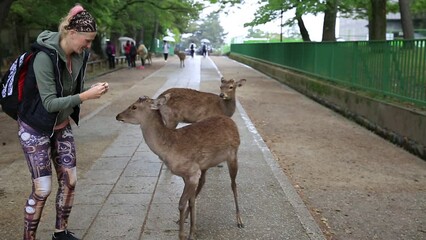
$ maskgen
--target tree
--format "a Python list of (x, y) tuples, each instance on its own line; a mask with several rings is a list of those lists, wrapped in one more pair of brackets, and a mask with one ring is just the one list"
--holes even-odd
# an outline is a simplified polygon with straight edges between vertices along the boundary
[(2, 0), (0, 3), (0, 29), (2, 29), (9, 12), (9, 10), (13, 2), (17, 0)]
[(413, 13), (424, 13), (426, 8), (426, 0), (416, 0), (411, 2), (412, 6), (412, 9)]
[(303, 41), (308, 42), (312, 41), (310, 39), (309, 33), (305, 25), (301, 15), (297, 15), (296, 13), (296, 18), (297, 22)]
[(296, 24), (299, 28), (300, 33), (304, 41), (310, 41), (309, 34), (305, 26), (302, 16), (308, 13), (316, 14), (324, 10), (324, 5), (318, 1), (314, 0), (291, 0), (287, 1), (277, 0), (269, 0), (266, 4), (262, 5), (256, 13), (254, 20), (250, 22), (245, 24), (244, 26), (255, 26), (267, 23), (274, 20), (281, 18), (281, 13), (293, 10), (295, 11), (295, 16), (284, 23), (283, 26), (292, 26)]
[(386, 38), (386, 0), (371, 0), (371, 13), (369, 17), (369, 40), (385, 40)]
[[(305, 5), (301, 5), (299, 4), (294, 7), (296, 7), (295, 16), (294, 20), (295, 19), (299, 28), (300, 33), (302, 37), (303, 41), (308, 42), (312, 41), (310, 39), (309, 33), (306, 27), (302, 18), (302, 16), (305, 10)], [(290, 21), (286, 24), (291, 26), (291, 20), (288, 20)]]
[(324, 12), (323, 32), (322, 41), (336, 41), (335, 30), (336, 26), (336, 22), (338, 5), (338, 1), (336, 0), (327, 0), (325, 3), (326, 6)]
[(200, 40), (204, 38), (208, 39), (213, 47), (218, 48), (224, 43), (224, 39), (226, 35), (223, 28), (220, 24), (219, 18), (219, 14), (216, 12), (212, 12), (207, 16), (205, 20), (202, 20), (202, 22), (199, 26), (199, 30), (201, 33), (199, 36)]
[(191, 34), (191, 36), (182, 43), (182, 47), (187, 46), (192, 42), (196, 43), (196, 44), (200, 43), (202, 39), (207, 39), (210, 41), (210, 45), (215, 48), (219, 48), (224, 42), (224, 39), (226, 35), (223, 28), (220, 24), (219, 17), (219, 12), (212, 12), (204, 19), (198, 21), (194, 21), (190, 23), (185, 33)]
[(249, 38), (265, 38), (267, 35), (268, 34), (259, 29), (254, 29), (252, 28), (248, 30), (248, 33), (246, 37)]
[[(102, 53), (101, 44), (102, 37), (111, 37), (113, 41), (120, 36), (127, 35), (133, 37), (139, 41), (143, 38), (147, 39), (151, 40), (165, 34), (168, 29), (178, 31), (184, 31), (190, 19), (197, 19), (202, 5), (194, 0), (165, 0), (161, 1), (151, 0), (81, 0), (79, 1), (95, 18), (98, 25), (98, 34), (93, 45), (93, 50), (98, 53)], [(56, 31), (59, 19), (65, 15), (71, 6), (75, 4), (75, 0), (65, 0), (60, 2), (53, 0), (45, 0), (42, 5), (38, 4), (36, 0), (3, 0), (0, 5), (0, 10), (6, 14), (1, 14), (1, 18), (5, 18), (1, 25), (8, 28), (14, 46), (8, 46), (8, 52), (19, 52), (28, 47), (29, 43), (36, 39), (29, 39), (25, 36), (32, 30), (36, 30), (40, 31), (45, 29)], [(9, 3), (9, 9), (5, 4)]]
[(399, 0), (399, 5), (401, 17), (401, 24), (403, 32), (404, 38), (405, 39), (414, 39), (414, 30), (411, 12), (410, 7), (410, 0)]
[[(99, 55), (103, 55), (102, 40), (108, 38), (117, 45), (119, 36), (132, 36), (139, 44), (142, 40), (147, 47), (154, 47), (155, 39), (160, 39), (170, 31), (178, 36), (187, 30), (190, 23), (199, 19), (199, 13), (207, 2), (218, 4), (223, 9), (228, 6), (232, 6), (245, 2), (241, 0), (212, 0), (206, 1), (189, 0), (78, 0), (95, 18), (98, 26), (98, 33), (92, 45), (92, 50)], [(29, 48), (30, 43), (35, 40), (36, 34), (44, 29), (48, 30), (57, 31), (58, 22), (76, 2), (75, 0), (65, 0), (61, 1), (51, 0), (0, 0), (0, 31), (7, 29), (2, 36), (7, 36), (8, 44), (6, 45), (4, 39), (0, 39), (0, 64), (3, 58), (11, 57)], [(219, 35), (208, 36), (217, 45), (222, 44), (225, 35), (223, 31), (214, 26), (213, 30), (220, 32)]]

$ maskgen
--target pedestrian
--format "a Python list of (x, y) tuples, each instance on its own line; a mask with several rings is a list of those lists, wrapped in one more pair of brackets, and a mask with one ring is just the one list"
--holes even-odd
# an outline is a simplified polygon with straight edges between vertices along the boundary
[(204, 43), (202, 46), (202, 51), (203, 57), (206, 57), (207, 55), (207, 45)]
[(115, 68), (115, 56), (116, 52), (114, 44), (110, 41), (107, 41), (106, 53), (107, 55), (109, 65), (109, 69), (111, 69)]
[(165, 62), (167, 62), (168, 54), (169, 54), (169, 50), (170, 46), (168, 42), (164, 40), (163, 43), (163, 53)]
[(125, 55), (128, 66), (129, 69), (131, 66), (130, 50), (131, 48), (130, 40), (127, 40), (126, 43), (123, 48), (124, 48)]
[(24, 213), (24, 240), (35, 240), (37, 228), (39, 224), (46, 201), (52, 190), (52, 168), (56, 171), (58, 186), (57, 194), (55, 199), (56, 211), (56, 222), (52, 240), (78, 240), (72, 232), (68, 231), (68, 219), (72, 209), (77, 178), (75, 143), (71, 126), (71, 118), (78, 126), (79, 120), (80, 104), (88, 100), (99, 98), (108, 91), (108, 83), (98, 83), (86, 90), (83, 89), (84, 75), (90, 47), (97, 34), (95, 18), (79, 4), (71, 9), (68, 14), (61, 21), (58, 32), (44, 31), (38, 35), (35, 46), (39, 46), (41, 50), (35, 56), (33, 64), (29, 66), (29, 74), (24, 84), (34, 83), (37, 87), (27, 89), (19, 106), (18, 117), (18, 135), (27, 163), (32, 180), (32, 190), (25, 204)]
[(192, 59), (194, 57), (195, 49), (196, 46), (194, 42), (192, 41), (190, 44), (190, 52)]
[(138, 54), (141, 60), (141, 69), (144, 69), (145, 62), (145, 58), (146, 59), (148, 54), (148, 50), (147, 49), (143, 43), (141, 43), (138, 48), (137, 51)]
[(131, 42), (130, 53), (130, 58), (131, 66), (132, 68), (136, 67), (136, 62), (137, 50), (134, 42)]

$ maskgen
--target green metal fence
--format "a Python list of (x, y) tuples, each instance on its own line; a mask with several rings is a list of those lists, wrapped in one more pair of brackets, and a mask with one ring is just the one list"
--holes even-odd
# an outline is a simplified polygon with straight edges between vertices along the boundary
[(231, 52), (265, 61), (321, 78), (373, 93), (392, 97), (400, 100), (422, 105), (426, 105), (426, 40), (396, 40), (394, 41), (364, 41), (342, 42), (311, 42), (275, 43), (231, 44)]

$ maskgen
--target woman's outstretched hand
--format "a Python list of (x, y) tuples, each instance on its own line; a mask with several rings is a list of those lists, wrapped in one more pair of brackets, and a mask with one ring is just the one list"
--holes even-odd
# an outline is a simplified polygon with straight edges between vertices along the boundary
[(82, 102), (83, 102), (90, 99), (97, 99), (99, 98), (109, 90), (109, 85), (107, 82), (103, 82), (101, 83), (97, 83), (92, 85), (90, 89), (87, 90), (79, 95)]

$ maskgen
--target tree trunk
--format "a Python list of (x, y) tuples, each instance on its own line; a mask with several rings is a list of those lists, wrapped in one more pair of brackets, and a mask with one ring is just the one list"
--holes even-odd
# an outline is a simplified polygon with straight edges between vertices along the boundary
[(154, 30), (152, 34), (151, 50), (149, 50), (153, 52), (156, 51), (156, 39), (158, 34), (158, 30), (159, 26), (158, 19), (156, 19), (154, 25)]
[(310, 38), (309, 34), (306, 28), (303, 20), (301, 16), (296, 16), (297, 21), (302, 38), (304, 42), (309, 42), (311, 41)]
[(369, 18), (369, 40), (386, 40), (386, 1), (388, 0), (371, 0), (371, 10), (372, 8), (371, 14)]
[(326, 8), (324, 12), (323, 34), (322, 41), (336, 41), (335, 30), (336, 26), (337, 8), (337, 4), (338, 6), (337, 0), (327, 0), (326, 4)]
[(0, 3), (0, 30), (2, 29), (9, 12), (9, 10), (12, 4), (15, 0), (1, 0)]
[(410, 0), (399, 0), (399, 4), (401, 17), (401, 24), (403, 32), (404, 39), (414, 39), (414, 30), (411, 12), (410, 9)]

